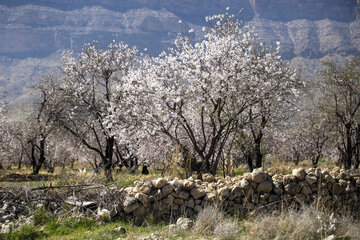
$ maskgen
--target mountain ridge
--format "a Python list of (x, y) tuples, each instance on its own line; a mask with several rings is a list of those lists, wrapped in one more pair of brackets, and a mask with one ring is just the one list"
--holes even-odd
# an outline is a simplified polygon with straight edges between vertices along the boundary
[[(3, 0), (0, 4), (0, 34), (2, 38), (0, 45), (0, 97), (9, 102), (26, 101), (28, 92), (24, 85), (29, 85), (37, 81), (44, 73), (57, 71), (60, 61), (62, 50), (70, 49), (76, 52), (81, 51), (83, 44), (96, 40), (99, 48), (103, 48), (114, 39), (136, 46), (141, 50), (147, 47), (149, 55), (156, 55), (160, 52), (172, 46), (178, 32), (186, 32), (191, 28), (195, 29), (193, 39), (198, 40), (202, 38), (201, 25), (205, 25), (204, 19), (206, 15), (211, 15), (225, 10), (228, 5), (231, 11), (236, 13), (240, 7), (244, 8), (241, 16), (248, 20), (247, 24), (255, 27), (255, 31), (268, 47), (274, 46), (276, 41), (281, 41), (281, 53), (284, 59), (292, 59), (292, 63), (295, 67), (303, 63), (311, 69), (305, 75), (308, 79), (317, 71), (311, 65), (321, 66), (318, 60), (328, 57), (347, 58), (352, 55), (358, 55), (360, 51), (360, 19), (359, 12), (360, 0), (320, 0), (315, 2), (308, 0), (271, 0), (244, 0), (240, 1), (232, 0), (200, 0), (193, 2), (189, 0), (170, 0), (166, 1), (158, 0), (123, 0), (122, 4), (116, 4), (116, 0), (96, 0), (84, 1), (66, 0), (62, 1), (24, 0), (13, 1)], [(328, 14), (338, 11), (332, 18), (327, 18)], [(307, 16), (315, 11), (319, 11), (315, 16)], [(320, 11), (327, 4), (326, 12)], [(306, 13), (311, 6), (315, 9)], [(183, 23), (177, 23), (181, 18)], [(291, 13), (296, 14), (290, 18)], [(307, 18), (298, 18), (302, 16)]]

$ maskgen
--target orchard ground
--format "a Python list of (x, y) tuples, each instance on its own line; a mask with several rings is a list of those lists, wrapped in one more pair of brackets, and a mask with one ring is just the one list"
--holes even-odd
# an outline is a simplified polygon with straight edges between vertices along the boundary
[[(148, 216), (143, 224), (139, 226), (125, 219), (115, 218), (108, 221), (102, 221), (95, 217), (72, 209), (55, 214), (45, 210), (40, 205), (29, 207), (28, 211), (20, 216), (5, 222), (9, 227), (8, 232), (0, 234), (0, 239), (290, 239), (324, 239), (333, 235), (340, 239), (359, 239), (360, 233), (359, 217), (351, 217), (344, 214), (335, 217), (332, 213), (316, 206), (308, 206), (298, 211), (286, 210), (277, 215), (264, 213), (250, 214), (244, 216), (228, 215), (217, 209), (206, 208), (194, 220), (194, 228), (175, 228), (167, 222), (160, 221), (152, 216)], [(160, 170), (150, 169), (150, 174), (146, 176), (141, 175), (141, 170), (131, 174), (124, 170), (114, 175), (114, 182), (108, 183), (102, 174), (95, 174), (90, 170), (84, 171), (84, 166), (78, 166), (73, 169), (68, 168), (64, 169), (57, 168), (54, 174), (50, 174), (42, 170), (39, 175), (31, 175), (31, 169), (25, 168), (20, 170), (13, 168), (0, 171), (0, 190), (21, 188), (36, 189), (47, 187), (78, 186), (76, 185), (113, 187), (120, 188), (132, 186), (134, 182), (142, 178), (155, 179), (162, 176)], [(277, 163), (270, 166), (265, 170), (278, 173), (289, 174), (293, 168), (298, 167), (292, 164)], [(249, 171), (239, 166), (231, 172), (232, 176), (241, 175)], [(180, 168), (169, 173), (170, 177), (179, 177)], [(312, 165), (306, 162), (301, 162), (300, 166), (306, 168)], [(217, 224), (209, 226), (209, 219)], [(321, 167), (326, 168), (323, 162)], [(223, 175), (219, 171), (218, 176)]]

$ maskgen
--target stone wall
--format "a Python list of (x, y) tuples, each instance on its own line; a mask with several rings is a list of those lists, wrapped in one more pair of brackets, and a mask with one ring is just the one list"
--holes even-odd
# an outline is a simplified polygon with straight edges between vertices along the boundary
[(150, 214), (161, 217), (165, 220), (175, 219), (180, 216), (193, 217), (206, 205), (214, 204), (231, 213), (245, 214), (257, 209), (262, 210), (279, 211), (284, 208), (291, 207), (297, 208), (304, 204), (315, 203), (319, 206), (337, 210), (358, 211), (360, 204), (359, 200), (360, 194), (360, 173), (347, 171), (336, 168), (330, 171), (317, 169), (309, 169), (305, 171), (302, 167), (294, 170), (288, 175), (280, 175), (267, 173), (260, 169), (255, 169), (252, 173), (248, 173), (242, 176), (222, 178), (215, 178), (211, 175), (204, 174), (203, 181), (190, 178), (185, 180), (161, 178), (154, 180), (143, 179), (134, 183), (135, 186), (123, 189), (124, 197), (120, 207), (127, 217), (140, 219)]

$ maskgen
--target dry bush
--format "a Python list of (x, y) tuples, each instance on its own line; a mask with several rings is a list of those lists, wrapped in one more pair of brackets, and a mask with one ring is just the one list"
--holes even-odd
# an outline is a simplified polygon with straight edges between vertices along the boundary
[(214, 206), (207, 206), (199, 213), (195, 225), (194, 230), (196, 234), (204, 235), (213, 236), (220, 240), (226, 240), (239, 239), (239, 236), (241, 228), (239, 226), (236, 219), (225, 218), (223, 212), (218, 208)]
[(242, 239), (275, 239), (279, 240), (284, 239), (322, 239), (332, 234), (339, 236), (347, 236), (353, 239), (357, 239), (360, 234), (359, 225), (349, 217), (345, 216), (334, 217), (334, 213), (318, 211), (314, 206), (308, 206), (298, 211), (290, 210), (279, 215), (261, 214), (251, 219), (244, 220), (245, 230), (242, 235)]
[(195, 224), (194, 231), (199, 234), (209, 235), (213, 233), (217, 225), (223, 221), (224, 217), (224, 213), (217, 208), (213, 206), (207, 206), (200, 212), (199, 213)]
[(236, 219), (231, 220), (229, 219), (222, 222), (220, 223), (215, 227), (214, 234), (218, 240), (234, 240), (239, 238), (240, 229), (239, 226), (235, 220)]

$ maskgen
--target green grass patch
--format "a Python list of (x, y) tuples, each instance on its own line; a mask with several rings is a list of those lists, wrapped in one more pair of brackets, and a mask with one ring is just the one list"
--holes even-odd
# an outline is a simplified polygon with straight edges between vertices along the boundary
[(124, 170), (120, 173), (116, 174), (115, 173), (113, 177), (114, 179), (114, 183), (116, 187), (120, 188), (134, 186), (134, 182), (139, 180), (143, 178), (151, 179), (155, 179), (162, 176), (155, 172), (153, 174), (152, 170), (149, 175), (142, 175), (141, 172), (132, 173), (128, 173), (125, 169), (125, 172)]
[(7, 240), (25, 240), (42, 239), (46, 239), (47, 235), (42, 231), (38, 230), (36, 227), (28, 225), (25, 225), (18, 231), (12, 233), (0, 235), (0, 239)]
[(232, 175), (235, 176), (240, 176), (244, 174), (245, 173), (250, 172), (249, 170), (242, 167), (239, 167), (232, 170)]
[[(48, 213), (44, 212), (37, 212), (34, 218), (35, 225), (33, 226), (25, 225), (18, 230), (11, 233), (0, 235), (0, 240), (21, 240), (44, 239), (60, 240), (61, 239), (91, 239), (96, 240), (124, 238), (129, 239), (137, 239), (138, 236), (148, 236), (155, 232), (164, 232), (164, 229), (167, 229), (167, 225), (161, 223), (159, 224), (153, 224), (145, 226), (135, 226), (131, 223), (117, 220), (105, 224), (100, 222), (93, 218), (86, 218), (84, 217), (80, 218), (76, 217), (60, 218), (56, 219), (48, 216)], [(127, 233), (125, 234), (119, 233), (116, 229), (121, 226), (126, 227)]]
[(36, 210), (36, 211), (34, 215), (34, 224), (37, 225), (43, 225), (47, 223), (48, 222), (53, 219), (52, 215), (48, 212), (41, 210), (43, 209), (40, 209)]

